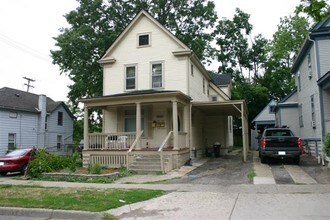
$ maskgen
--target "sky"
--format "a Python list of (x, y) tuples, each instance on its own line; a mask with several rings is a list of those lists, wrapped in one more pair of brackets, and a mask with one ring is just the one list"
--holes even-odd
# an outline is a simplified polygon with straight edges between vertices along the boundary
[[(56, 50), (54, 37), (60, 34), (59, 29), (68, 25), (63, 15), (76, 8), (79, 4), (74, 0), (0, 0), (0, 88), (4, 87), (8, 87), (20, 90), (27, 91), (27, 81), (24, 77), (36, 80), (30, 82), (31, 86), (29, 92), (46, 95), (56, 101), (67, 101), (68, 85), (72, 84), (68, 76), (61, 74), (58, 66), (53, 64), (50, 55), (50, 50)], [(281, 17), (287, 16), (293, 13), (300, 0), (214, 0), (219, 18), (225, 17), (231, 19), (235, 12), (235, 8), (239, 8), (245, 12), (251, 15), (250, 22), (253, 26), (253, 35), (261, 34), (270, 39), (277, 29)]]

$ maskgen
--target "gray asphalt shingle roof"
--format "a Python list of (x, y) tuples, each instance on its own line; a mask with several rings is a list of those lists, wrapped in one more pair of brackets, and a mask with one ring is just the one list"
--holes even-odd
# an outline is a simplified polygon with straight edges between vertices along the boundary
[[(4, 87), (0, 89), (0, 109), (4, 109), (15, 110), (39, 113), (38, 109), (39, 95), (19, 90), (6, 87)], [(46, 105), (47, 112), (51, 112), (55, 110), (59, 105), (63, 104), (64, 103), (60, 101), (56, 102), (47, 96), (47, 107)]]

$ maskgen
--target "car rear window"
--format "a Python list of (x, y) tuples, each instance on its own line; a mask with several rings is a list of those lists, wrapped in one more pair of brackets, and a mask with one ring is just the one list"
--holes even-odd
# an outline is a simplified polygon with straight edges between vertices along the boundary
[(289, 130), (267, 130), (265, 134), (265, 136), (292, 136), (292, 132)]
[(5, 155), (7, 156), (22, 156), (28, 151), (24, 150), (15, 150), (11, 152), (7, 154)]

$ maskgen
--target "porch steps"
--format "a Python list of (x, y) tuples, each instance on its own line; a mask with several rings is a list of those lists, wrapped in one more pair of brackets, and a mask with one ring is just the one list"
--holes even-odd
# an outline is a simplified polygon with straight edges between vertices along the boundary
[[(130, 170), (137, 172), (139, 174), (155, 174), (161, 172), (162, 172), (161, 165), (160, 155), (138, 155), (140, 156), (136, 156), (132, 164), (131, 166), (130, 164)], [(164, 158), (164, 164), (168, 163), (167, 162), (166, 158), (165, 160)]]

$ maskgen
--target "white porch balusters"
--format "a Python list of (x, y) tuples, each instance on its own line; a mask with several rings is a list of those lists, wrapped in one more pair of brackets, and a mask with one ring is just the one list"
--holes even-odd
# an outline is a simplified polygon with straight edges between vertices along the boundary
[(173, 149), (177, 150), (178, 148), (179, 150), (178, 141), (178, 116), (177, 101), (172, 101), (172, 107), (173, 123)]

